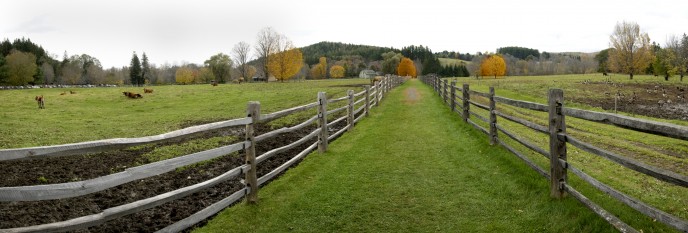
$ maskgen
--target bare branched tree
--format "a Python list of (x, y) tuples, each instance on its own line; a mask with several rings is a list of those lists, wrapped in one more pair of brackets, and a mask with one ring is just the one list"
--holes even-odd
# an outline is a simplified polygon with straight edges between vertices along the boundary
[(277, 48), (277, 43), (279, 39), (279, 35), (274, 29), (270, 27), (266, 27), (261, 30), (258, 34), (256, 43), (255, 48), (256, 56), (258, 57), (258, 61), (262, 67), (262, 70), (264, 74), (265, 81), (267, 82), (269, 78), (268, 65), (268, 57), (276, 52)]
[(240, 76), (244, 78), (245, 80), (249, 80), (248, 73), (248, 62), (249, 58), (250, 46), (247, 42), (241, 41), (233, 47), (232, 52), (232, 56), (234, 60), (237, 64), (237, 69), (239, 70)]

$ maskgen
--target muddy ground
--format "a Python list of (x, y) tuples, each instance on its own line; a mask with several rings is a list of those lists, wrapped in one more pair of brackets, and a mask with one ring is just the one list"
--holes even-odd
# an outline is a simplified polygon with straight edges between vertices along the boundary
[(686, 101), (688, 85), (670, 85), (639, 83), (626, 83), (622, 84), (602, 82), (582, 82), (578, 88), (592, 92), (593, 96), (567, 96), (567, 98), (571, 98), (573, 102), (581, 103), (596, 107), (600, 107), (606, 110), (614, 110), (616, 101), (616, 111), (658, 118), (688, 120), (688, 99)]
[[(83, 196), (58, 200), (19, 202), (0, 202), (0, 229), (35, 225), (67, 220), (87, 215), (99, 213), (106, 209), (154, 196), (205, 181), (243, 164), (243, 150), (203, 164), (128, 183), (102, 191)], [(22, 161), (0, 161), (0, 173), (4, 176), (0, 183), (0, 187), (37, 185), (49, 183), (60, 183), (93, 178), (121, 171), (128, 167), (150, 163), (140, 156), (152, 150), (157, 146), (162, 146), (200, 138), (207, 138), (230, 134), (243, 138), (243, 127), (215, 131), (179, 141), (135, 149), (121, 150), (82, 156), (74, 156)], [(153, 232), (182, 219), (228, 196), (243, 187), (238, 177), (184, 198), (147, 210), (110, 221), (102, 225), (79, 230), (73, 232)], [(258, 156), (272, 149), (286, 145), (307, 135), (316, 128), (312, 125), (296, 132), (284, 134), (258, 143), (256, 148)], [(318, 139), (313, 139), (291, 150), (278, 154), (258, 165), (258, 177), (262, 176), (290, 159)], [(266, 126), (258, 126), (256, 136), (271, 130)], [(334, 126), (331, 130), (339, 130), (347, 124), (343, 121)], [(51, 177), (47, 182), (36, 180), (37, 176)], [(202, 222), (197, 227), (206, 223)]]

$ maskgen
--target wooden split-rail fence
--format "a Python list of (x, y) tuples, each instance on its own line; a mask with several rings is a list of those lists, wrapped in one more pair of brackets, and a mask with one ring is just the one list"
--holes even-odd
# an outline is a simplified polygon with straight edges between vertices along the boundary
[[(499, 144), (517, 156), (538, 173), (550, 180), (550, 195), (555, 198), (562, 198), (564, 193), (568, 193), (622, 232), (639, 232), (590, 200), (575, 189), (567, 182), (568, 170), (594, 187), (638, 211), (643, 214), (674, 228), (682, 232), (688, 232), (688, 221), (672, 215), (621, 192), (599, 181), (568, 163), (566, 147), (567, 143), (588, 152), (608, 159), (625, 167), (674, 185), (688, 187), (688, 177), (671, 171), (651, 166), (619, 154), (596, 147), (566, 133), (565, 116), (572, 117), (590, 121), (604, 123), (637, 131), (684, 140), (688, 140), (688, 127), (630, 117), (621, 115), (570, 108), (564, 106), (564, 92), (560, 89), (550, 89), (548, 95), (548, 101), (547, 105), (496, 96), (493, 86), (489, 88), (489, 94), (470, 90), (468, 83), (458, 87), (455, 80), (448, 83), (448, 79), (441, 79), (435, 76), (425, 76), (420, 79), (426, 84), (432, 86), (445, 103), (449, 105), (452, 111), (458, 114), (467, 122), (488, 136), (491, 144)], [(549, 150), (541, 148), (509, 131), (497, 122), (498, 116), (506, 120), (520, 124), (541, 133), (549, 135)], [(543, 126), (527, 120), (508, 115), (496, 108), (496, 103), (508, 105), (520, 108), (549, 113), (548, 126)], [(541, 154), (550, 161), (550, 169), (548, 173), (527, 157), (498, 138), (498, 131), (529, 149)], [(472, 106), (489, 111), (489, 119), (470, 110)], [(489, 105), (485, 105), (471, 99), (471, 95), (483, 97), (489, 99)], [(489, 124), (489, 129), (482, 127), (473, 120), (471, 116)]]
[[(120, 138), (51, 146), (0, 150), (0, 161), (26, 159), (39, 159), (51, 157), (76, 155), (121, 149), (139, 145), (164, 142), (191, 136), (199, 133), (231, 127), (246, 126), (245, 140), (234, 144), (130, 168), (124, 171), (83, 181), (44, 185), (12, 187), (0, 187), (0, 202), (54, 200), (81, 196), (97, 192), (123, 184), (173, 171), (178, 168), (243, 150), (245, 154), (245, 164), (206, 181), (138, 201), (106, 209), (99, 213), (63, 221), (39, 225), (7, 229), (0, 229), (0, 232), (59, 232), (79, 229), (102, 224), (107, 221), (155, 207), (184, 197), (212, 187), (224, 181), (237, 178), (243, 175), (245, 187), (227, 197), (188, 217), (162, 229), (157, 232), (179, 232), (213, 215), (244, 197), (251, 203), (257, 202), (259, 187), (303, 158), (317, 147), (320, 152), (326, 151), (329, 142), (346, 131), (350, 131), (362, 118), (369, 115), (370, 108), (378, 105), (386, 93), (404, 82), (405, 78), (394, 76), (387, 76), (372, 85), (366, 85), (364, 90), (356, 94), (350, 89), (344, 97), (328, 99), (325, 92), (318, 93), (316, 102), (283, 110), (268, 114), (261, 114), (259, 102), (248, 102), (247, 117), (190, 127), (158, 135), (138, 138)], [(263, 140), (304, 128), (316, 122), (319, 127), (306, 136), (288, 145), (273, 149), (259, 156), (255, 154), (255, 146)], [(268, 122), (292, 114), (308, 110), (317, 108), (318, 114), (301, 123), (255, 136), (254, 124)], [(257, 167), (260, 163), (277, 154), (301, 145), (317, 136), (317, 141), (280, 166), (261, 177), (256, 176)], [(331, 135), (327, 128), (346, 120), (347, 126)], [(328, 109), (327, 105), (342, 101), (349, 101), (345, 106), (335, 109)], [(346, 110), (345, 115), (331, 122), (327, 122), (328, 116)]]

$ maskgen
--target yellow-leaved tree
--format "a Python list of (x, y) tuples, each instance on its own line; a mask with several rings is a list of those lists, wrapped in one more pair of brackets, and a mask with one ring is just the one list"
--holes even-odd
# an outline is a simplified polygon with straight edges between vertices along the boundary
[(343, 67), (339, 65), (335, 65), (330, 68), (330, 77), (333, 78), (341, 78), (345, 76), (345, 71), (344, 67)]
[(285, 37), (281, 35), (277, 41), (277, 51), (275, 54), (271, 54), (268, 58), (268, 69), (269, 73), (273, 75), (277, 80), (282, 81), (287, 80), (295, 75), (299, 72), (302, 67), (303, 63), (303, 57), (301, 51), (293, 46), (292, 42)]
[(397, 74), (400, 76), (407, 76), (416, 77), (416, 69), (414, 63), (411, 59), (407, 58), (402, 58), (402, 59), (397, 67)]
[(313, 79), (321, 79), (326, 77), (327, 69), (327, 61), (326, 57), (320, 57), (319, 59), (319, 63), (311, 67), (310, 74)]
[(650, 44), (650, 39), (647, 33), (641, 31), (639, 25), (634, 22), (624, 22), (616, 24), (613, 34), (610, 37), (610, 44), (614, 49), (609, 51), (609, 56), (608, 60), (610, 68), (615, 71), (629, 74), (630, 79), (633, 79), (633, 75), (643, 72), (653, 60), (652, 50)]
[(193, 82), (194, 80), (194, 72), (191, 68), (187, 67), (181, 67), (179, 68), (178, 68), (175, 74), (175, 79), (177, 84), (189, 84)]
[(302, 67), (303, 62), (302, 53), (298, 48), (294, 48), (289, 50), (278, 53), (270, 56), (268, 65), (269, 71), (277, 80), (284, 81), (289, 79), (298, 73)]
[(499, 76), (504, 76), (506, 73), (506, 64), (504, 60), (501, 56), (497, 55), (488, 55), (482, 62), (480, 66), (480, 70), (481, 76), (492, 76), (496, 79)]

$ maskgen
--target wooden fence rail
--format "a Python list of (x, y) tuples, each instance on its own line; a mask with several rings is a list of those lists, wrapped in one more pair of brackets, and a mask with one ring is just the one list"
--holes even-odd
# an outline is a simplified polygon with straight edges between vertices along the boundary
[[(511, 99), (494, 95), (494, 89), (490, 86), (490, 92), (486, 93), (470, 90), (468, 83), (459, 88), (452, 82), (450, 95), (445, 91), (446, 81), (434, 76), (426, 76), (421, 78), (423, 82), (433, 87), (443, 101), (467, 122), (489, 136), (492, 143), (501, 145), (521, 159), (538, 173), (550, 180), (550, 192), (552, 197), (561, 198), (565, 192), (571, 195), (622, 232), (637, 232), (637, 231), (591, 201), (567, 183), (567, 174), (569, 170), (594, 187), (635, 209), (641, 213), (683, 232), (688, 232), (688, 221), (662, 211), (639, 200), (615, 190), (569, 164), (566, 158), (566, 147), (567, 143), (592, 154), (600, 156), (628, 168), (642, 173), (668, 183), (688, 188), (688, 177), (674, 172), (648, 165), (643, 163), (599, 148), (577, 139), (566, 133), (565, 116), (613, 125), (632, 130), (684, 140), (688, 140), (688, 127), (666, 123), (634, 118), (615, 114), (590, 111), (565, 107), (563, 103), (563, 91), (556, 89), (549, 90), (549, 104), (542, 104)], [(545, 150), (507, 130), (497, 122), (497, 116), (503, 119), (520, 124), (541, 133), (548, 134), (550, 139), (550, 150)], [(549, 126), (542, 126), (524, 119), (509, 115), (497, 109), (496, 103), (502, 104), (525, 109), (549, 113)], [(497, 131), (502, 133), (525, 147), (542, 155), (550, 161), (550, 169), (549, 173), (520, 152), (498, 138)], [(488, 111), (490, 115), (490, 120), (470, 110), (471, 105)], [(489, 106), (477, 102), (471, 99), (471, 95), (487, 98), (489, 102)], [(489, 124), (489, 130), (471, 120), (471, 115)], [(458, 105), (457, 98), (463, 101), (463, 108)], [(455, 110), (457, 106), (464, 111)], [(452, 101), (446, 102), (447, 96)]]
[[(52, 223), (7, 229), (0, 229), (0, 232), (57, 232), (75, 230), (91, 226), (99, 225), (107, 221), (155, 207), (214, 186), (224, 181), (238, 178), (243, 175), (245, 187), (225, 198), (184, 219), (166, 227), (158, 232), (176, 232), (181, 231), (215, 214), (244, 197), (251, 203), (257, 202), (258, 187), (279, 174), (317, 148), (327, 149), (327, 142), (349, 130), (353, 129), (353, 125), (369, 113), (370, 107), (378, 105), (385, 93), (405, 82), (404, 78), (387, 76), (372, 86), (366, 86), (364, 91), (357, 93), (349, 91), (346, 96), (328, 100), (324, 92), (318, 93), (318, 101), (268, 114), (260, 114), (260, 102), (248, 102), (247, 117), (190, 127), (158, 135), (138, 138), (111, 139), (53, 146), (25, 148), (0, 150), (0, 160), (27, 159), (36, 159), (54, 156), (63, 156), (106, 151), (182, 138), (198, 133), (238, 126), (246, 126), (246, 135), (245, 140), (234, 144), (126, 169), (125, 171), (84, 181), (34, 186), (0, 187), (0, 202), (17, 201), (35, 201), (67, 198), (85, 195), (133, 181), (169, 172), (178, 168), (243, 150), (246, 156), (246, 163), (210, 180), (141, 200), (107, 209), (100, 213)], [(293, 132), (304, 128), (317, 122), (320, 127), (298, 140), (284, 146), (270, 150), (259, 156), (255, 156), (255, 144), (281, 134)], [(255, 136), (254, 124), (271, 121), (292, 114), (318, 107), (318, 114), (296, 125), (275, 130)], [(277, 154), (296, 147), (317, 137), (318, 141), (312, 144), (283, 164), (259, 178), (256, 174), (258, 164)], [(328, 136), (328, 128), (347, 119), (347, 125), (334, 134)], [(348, 100), (347, 106), (327, 111), (327, 104), (338, 102)], [(347, 109), (343, 117), (327, 124), (327, 116)], [(356, 104), (362, 105), (357, 109), (353, 109)]]

